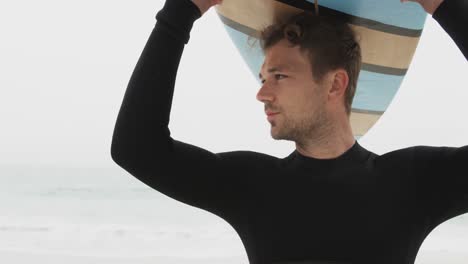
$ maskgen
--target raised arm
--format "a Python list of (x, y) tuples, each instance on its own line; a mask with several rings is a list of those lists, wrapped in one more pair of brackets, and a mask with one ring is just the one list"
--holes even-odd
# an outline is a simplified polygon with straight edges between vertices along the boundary
[(410, 1), (417, 2), (424, 8), (426, 12), (430, 14), (442, 27), (449, 35), (461, 51), (465, 57), (465, 59), (468, 59), (468, 32), (466, 28), (468, 24), (468, 0), (399, 0), (402, 2)]
[(444, 0), (440, 5), (434, 12), (433, 17), (444, 29), (450, 36), (454, 41), (464, 55), (466, 60), (468, 57), (468, 31), (466, 27), (468, 26), (468, 0)]
[[(142, 182), (168, 196), (180, 201), (212, 212), (221, 215), (229, 212), (239, 205), (240, 193), (246, 194), (245, 190), (240, 190), (241, 175), (236, 175), (235, 158), (237, 153), (212, 153), (204, 149), (175, 140), (171, 138), (168, 126), (177, 71), (182, 54), (184, 46), (189, 40), (189, 35), (194, 22), (200, 17), (202, 13), (200, 8), (190, 0), (166, 0), (164, 7), (156, 15), (157, 22), (149, 38), (130, 79), (117, 119), (113, 135), (111, 150), (111, 156), (116, 163)], [(204, 87), (191, 87), (196, 90)]]
[(426, 212), (433, 224), (436, 225), (461, 214), (468, 213), (468, 146), (456, 148), (452, 147), (437, 147), (421, 146), (412, 148), (413, 152), (414, 175), (416, 175), (416, 187), (418, 195), (421, 199), (419, 204)]

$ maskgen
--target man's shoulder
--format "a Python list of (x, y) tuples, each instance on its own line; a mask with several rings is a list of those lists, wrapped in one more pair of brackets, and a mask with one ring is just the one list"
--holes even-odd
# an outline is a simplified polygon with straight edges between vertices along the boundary
[(417, 145), (394, 150), (388, 152), (379, 156), (380, 159), (385, 160), (395, 160), (426, 161), (435, 160), (444, 157), (450, 156), (451, 154), (464, 149), (468, 149), (468, 146), (461, 147), (437, 146), (421, 145)]
[(228, 151), (215, 153), (226, 163), (232, 164), (236, 166), (250, 167), (271, 166), (272, 164), (276, 164), (286, 159), (287, 158), (281, 158), (268, 154), (260, 152), (249, 150), (237, 150), (233, 151)]

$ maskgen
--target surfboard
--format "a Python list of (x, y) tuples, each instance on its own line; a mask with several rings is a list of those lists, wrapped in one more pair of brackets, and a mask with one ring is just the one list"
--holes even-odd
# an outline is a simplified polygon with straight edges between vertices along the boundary
[(258, 74), (265, 58), (258, 41), (259, 32), (265, 27), (294, 14), (304, 11), (309, 11), (315, 13), (317, 8), (319, 15), (336, 16), (345, 19), (358, 35), (362, 56), (362, 66), (352, 107), (352, 112), (350, 118), (354, 136), (359, 139), (378, 121), (391, 103), (400, 86), (409, 67), (420, 38), (425, 22), (427, 14), (417, 3), (410, 2), (402, 3), (398, 0), (320, 0), (316, 1), (312, 0), (223, 0), (222, 4), (216, 5), (215, 9), (227, 32), (240, 54), (252, 73), (259, 82)]

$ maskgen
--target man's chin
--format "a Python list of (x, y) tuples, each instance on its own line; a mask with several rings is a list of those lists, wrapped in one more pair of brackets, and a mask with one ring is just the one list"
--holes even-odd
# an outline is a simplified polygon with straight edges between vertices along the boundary
[(275, 131), (275, 129), (272, 125), (270, 132), (271, 137), (276, 140), (280, 139), (280, 137), (277, 131)]
[(274, 129), (276, 128), (272, 127), (271, 132), (271, 137), (275, 140), (283, 140), (287, 138), (288, 137), (279, 131)]

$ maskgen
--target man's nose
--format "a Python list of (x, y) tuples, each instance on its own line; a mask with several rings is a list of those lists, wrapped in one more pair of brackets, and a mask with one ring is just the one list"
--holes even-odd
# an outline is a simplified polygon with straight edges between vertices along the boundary
[(266, 80), (262, 85), (257, 94), (256, 97), (257, 100), (262, 102), (269, 101), (273, 101), (274, 97), (273, 91), (271, 90), (267, 84)]

